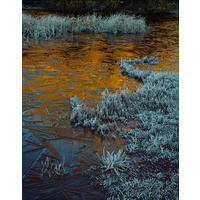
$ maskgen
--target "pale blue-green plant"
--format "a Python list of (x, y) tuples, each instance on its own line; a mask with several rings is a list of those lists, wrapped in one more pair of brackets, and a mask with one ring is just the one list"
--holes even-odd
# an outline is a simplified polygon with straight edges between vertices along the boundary
[(107, 171), (112, 171), (116, 173), (119, 176), (121, 172), (125, 170), (129, 167), (130, 167), (130, 163), (131, 163), (127, 156), (125, 154), (121, 149), (116, 153), (114, 152), (110, 153), (109, 151), (105, 151), (105, 149), (104, 148), (102, 157), (100, 157), (100, 159), (102, 163), (102, 169), (103, 169), (102, 173), (105, 173)]
[[(120, 121), (122, 115), (127, 121), (132, 120), (138, 121), (135, 126), (132, 126), (130, 130), (126, 130), (118, 129), (118, 136), (125, 139), (126, 139), (126, 154), (128, 154), (133, 161), (137, 161), (137, 157), (142, 159), (137, 168), (130, 166), (117, 171), (118, 175), (112, 167), (113, 154), (109, 153), (103, 156), (105, 166), (103, 172), (97, 176), (97, 182), (104, 187), (109, 194), (111, 199), (178, 199), (179, 192), (178, 188), (179, 182), (178, 178), (179, 168), (179, 74), (165, 72), (161, 73), (150, 71), (143, 71), (134, 68), (130, 62), (127, 62), (123, 59), (119, 66), (124, 70), (126, 75), (137, 79), (138, 78), (142, 79), (143, 83), (135, 92), (126, 90), (126, 95), (116, 94), (111, 94), (108, 92), (104, 92), (102, 96), (102, 102), (105, 107), (101, 114), (95, 116), (116, 121)], [(115, 107), (118, 107), (122, 108), (123, 112), (116, 112)], [(102, 105), (98, 107), (103, 107)]]
[(122, 62), (127, 62), (128, 64), (141, 65), (139, 64), (144, 65), (148, 64), (152, 65), (156, 65), (159, 64), (159, 61), (157, 57), (152, 56), (148, 58), (149, 57), (145, 56), (141, 59), (139, 57), (133, 60), (127, 60), (121, 59), (124, 61)]
[(144, 32), (147, 28), (146, 24), (145, 19), (141, 17), (137, 17), (134, 15), (120, 14), (116, 14), (109, 16), (103, 17), (100, 15), (94, 15), (96, 14), (91, 15), (72, 17), (67, 16), (65, 17), (60, 17), (55, 15), (35, 17), (26, 14), (22, 14), (22, 35), (23, 39), (32, 38), (39, 39), (39, 38), (43, 39), (47, 39), (64, 35), (71, 33), (77, 32), (79, 33), (84, 31), (89, 32), (97, 33), (106, 32), (117, 34), (118, 33), (131, 33)]
[(41, 161), (42, 168), (41, 169), (41, 176), (42, 178), (44, 174), (46, 174), (50, 177), (55, 176), (63, 176), (69, 173), (68, 169), (65, 167), (64, 162), (63, 160), (63, 162), (58, 164), (54, 164), (49, 157), (48, 158), (47, 156), (45, 161)]
[(53, 163), (52, 163), (50, 158), (48, 156), (44, 162), (42, 160), (41, 163), (42, 167), (41, 171), (41, 175), (42, 177), (45, 173), (48, 174), (49, 177), (51, 177), (53, 173)]

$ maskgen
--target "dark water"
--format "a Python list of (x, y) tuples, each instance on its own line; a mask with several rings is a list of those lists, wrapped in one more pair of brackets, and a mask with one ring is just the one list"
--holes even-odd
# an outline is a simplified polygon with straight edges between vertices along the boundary
[[(161, 62), (157, 65), (153, 67), (153, 71), (165, 71), (178, 72), (179, 48), (179, 24), (177, 15), (166, 19), (158, 19), (150, 23), (153, 30), (149, 33), (134, 35), (129, 34), (114, 36), (111, 34), (89, 34), (69, 35), (49, 41), (38, 42), (37, 45), (33, 40), (28, 44), (24, 43), (22, 52), (23, 98), (22, 96), (23, 112), (23, 139), (22, 143), (23, 147), (23, 199), (106, 199), (106, 194), (101, 189), (91, 185), (87, 179), (81, 175), (84, 170), (88, 169), (91, 165), (98, 164), (99, 160), (97, 154), (101, 155), (104, 148), (110, 152), (125, 148), (123, 147), (124, 141), (120, 140), (114, 140), (103, 139), (92, 135), (89, 131), (79, 128), (73, 128), (65, 116), (69, 115), (70, 107), (69, 98), (75, 95), (82, 99), (88, 106), (93, 107), (100, 101), (100, 93), (107, 88), (112, 92), (119, 91), (125, 83), (129, 89), (135, 90), (139, 84), (132, 79), (121, 75), (121, 71), (117, 63), (122, 59), (134, 59), (138, 57), (148, 56), (156, 56)], [(50, 157), (55, 163), (60, 163), (64, 158), (65, 166), (71, 169), (70, 173), (64, 178), (60, 179), (46, 175), (41, 180), (41, 161), (45, 161), (46, 157)], [(147, 70), (148, 66), (140, 67)]]

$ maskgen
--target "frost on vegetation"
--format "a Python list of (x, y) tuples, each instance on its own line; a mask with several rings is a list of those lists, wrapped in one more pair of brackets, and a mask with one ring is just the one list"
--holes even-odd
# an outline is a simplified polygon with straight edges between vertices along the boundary
[(106, 153), (104, 148), (102, 157), (99, 156), (102, 163), (102, 173), (104, 173), (108, 171), (112, 171), (118, 175), (119, 177), (121, 172), (130, 167), (130, 160), (129, 162), (128, 158), (122, 150), (120, 150), (116, 153), (113, 152), (111, 153), (108, 151), (107, 150)]
[[(113, 94), (106, 90), (102, 93), (101, 102), (98, 104), (96, 109), (90, 109), (83, 103), (79, 103), (79, 100), (75, 97), (71, 98), (72, 110), (70, 117), (71, 122), (77, 126), (82, 126), (86, 128), (90, 128), (91, 130), (99, 132), (103, 135), (110, 133), (114, 130), (118, 128), (117, 123), (125, 123), (130, 120), (137, 120), (141, 122), (145, 128), (151, 125), (158, 126), (156, 124), (156, 120), (162, 121), (163, 116), (167, 117), (166, 123), (170, 122), (174, 120), (177, 122), (179, 97), (178, 94), (178, 75), (166, 73), (148, 72), (136, 70), (128, 64), (128, 68), (124, 68), (128, 74), (132, 77), (141, 78), (145, 84), (141, 87), (134, 91), (130, 91), (126, 88), (117, 92)], [(158, 118), (153, 120), (150, 125), (147, 123), (146, 116), (150, 116), (152, 118)], [(162, 129), (162, 127), (155, 127), (155, 129)]]
[[(72, 106), (72, 112), (70, 116), (70, 121), (76, 126), (80, 126), (91, 129), (92, 131), (97, 132), (101, 135), (107, 137), (111, 136), (114, 137), (113, 131), (117, 131), (119, 129), (117, 124), (120, 122), (122, 123), (126, 123), (127, 119), (131, 118), (132, 108), (133, 106), (131, 102), (131, 96), (130, 92), (126, 89), (119, 91), (114, 94), (108, 92), (110, 91), (106, 90), (102, 93), (102, 95), (101, 102), (98, 104), (96, 109), (90, 109), (83, 103), (78, 103), (79, 101), (76, 97), (72, 97), (70, 101)], [(129, 98), (127, 97), (130, 96)]]
[(31, 38), (40, 39), (38, 38), (44, 39), (48, 39), (54, 37), (61, 36), (69, 33), (82, 32), (89, 32), (98, 33), (105, 32), (117, 34), (118, 33), (133, 33), (142, 32), (146, 31), (147, 27), (146, 23), (144, 18), (140, 17), (136, 17), (135, 15), (119, 14), (115, 14), (108, 16), (103, 17), (100, 15), (94, 15), (96, 14), (90, 15), (73, 17), (65, 16), (67, 17), (51, 16), (43, 16), (35, 18), (30, 15), (22, 14), (22, 35), (24, 39)]
[(145, 81), (143, 80), (147, 78), (146, 77), (150, 75), (151, 72), (150, 69), (147, 71), (142, 71), (137, 68), (136, 69), (134, 68), (133, 67), (130, 62), (131, 61), (129, 61), (122, 59), (121, 58), (121, 62), (119, 64), (121, 69), (125, 70), (123, 72), (122, 70), (122, 75), (125, 75), (133, 78), (138, 79), (142, 81)]
[(142, 71), (137, 68), (136, 69), (131, 66), (134, 65), (158, 65), (159, 63), (159, 61), (157, 57), (153, 57), (153, 56), (148, 58), (147, 56), (146, 56), (142, 58), (144, 59), (140, 59), (139, 57), (133, 60), (129, 59), (130, 60), (122, 59), (121, 58), (121, 62), (119, 64), (121, 68), (121, 69), (125, 70), (122, 72), (122, 76), (123, 75), (129, 76), (138, 80), (144, 81), (143, 80), (147, 77), (149, 76), (151, 72), (151, 68), (149, 67), (148, 66), (148, 71)]
[[(178, 199), (179, 193), (179, 107), (179, 75), (175, 73), (161, 73), (150, 71), (147, 72), (136, 69), (127, 62), (121, 62), (120, 67), (131, 77), (136, 78), (140, 77), (144, 82), (134, 93), (126, 89), (120, 93), (111, 94), (106, 91), (102, 94), (102, 101), (97, 107), (95, 116), (103, 123), (103, 119), (118, 121), (122, 120), (121, 117), (124, 117), (127, 121), (134, 120), (138, 122), (135, 126), (132, 126), (130, 130), (118, 129), (118, 136), (126, 139), (126, 153), (131, 157), (142, 158), (137, 167), (129, 165), (121, 170), (115, 171), (112, 167), (112, 163), (114, 155), (109, 153), (103, 155), (105, 169), (96, 177), (96, 181), (105, 188), (109, 195), (108, 199)], [(100, 108), (103, 108), (102, 114), (98, 113)], [(123, 111), (118, 111), (118, 108)], [(119, 177), (116, 171), (120, 174)]]
[(103, 186), (105, 190), (109, 193), (109, 197), (106, 199), (111, 199), (115, 200), (122, 199), (126, 200), (137, 199), (148, 199), (146, 200), (162, 199), (173, 200), (178, 199), (178, 175), (172, 174), (169, 180), (166, 180), (166, 173), (160, 172), (153, 174), (146, 171), (142, 172), (137, 172), (140, 170), (130, 167), (125, 171), (121, 172), (119, 177), (114, 171), (109, 171), (99, 174), (96, 178), (97, 183), (102, 186)]
[(147, 56), (143, 57), (143, 59), (140, 59), (139, 57), (133, 60), (122, 60), (129, 64), (133, 64), (137, 65), (135, 64), (139, 65), (141, 64), (143, 65), (147, 64), (154, 65), (158, 65), (159, 63), (159, 61), (157, 57), (152, 56), (148, 58)]
[[(123, 170), (118, 170), (117, 173), (110, 167), (113, 157), (109, 155), (107, 159), (104, 163), (106, 169), (106, 165), (108, 168), (112, 170), (104, 170), (96, 176), (96, 181), (99, 185), (103, 186), (105, 190), (109, 193), (109, 197), (106, 199), (116, 199), (114, 200), (122, 199), (126, 200), (135, 199), (152, 199), (150, 200), (159, 199), (174, 199), (174, 200), (178, 198), (178, 174), (172, 174), (168, 180), (166, 181), (168, 174), (161, 172), (150, 173), (149, 171), (141, 171), (140, 167), (136, 168), (130, 165), (130, 163), (124, 163), (124, 167)], [(93, 170), (97, 170), (94, 167)], [(121, 160), (123, 158), (120, 156)], [(112, 159), (108, 159), (111, 157)]]
[(42, 160), (41, 163), (42, 167), (41, 172), (41, 177), (43, 177), (46, 173), (49, 177), (56, 176), (63, 176), (67, 174), (68, 173), (70, 172), (66, 169), (68, 168), (65, 168), (64, 163), (65, 162), (63, 162), (59, 164), (54, 164), (48, 156), (44, 162)]
[(74, 96), (70, 98), (70, 101), (72, 109), (76, 108), (80, 103), (81, 103), (79, 99), (75, 94)]

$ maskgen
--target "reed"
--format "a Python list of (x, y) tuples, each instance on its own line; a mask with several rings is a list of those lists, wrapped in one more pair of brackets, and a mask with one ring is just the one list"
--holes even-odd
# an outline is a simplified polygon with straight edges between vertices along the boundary
[(144, 32), (147, 28), (147, 27), (144, 17), (136, 17), (135, 15), (119, 14), (114, 14), (110, 16), (102, 17), (101, 15), (97, 16), (96, 14), (91, 15), (72, 17), (67, 16), (65, 17), (53, 16), (49, 16), (33, 17), (30, 15), (22, 14), (22, 35), (23, 39), (32, 38), (39, 39), (47, 39), (57, 37), (71, 33), (89, 32), (96, 33), (100, 33), (104, 32), (116, 34), (121, 33), (135, 33)]

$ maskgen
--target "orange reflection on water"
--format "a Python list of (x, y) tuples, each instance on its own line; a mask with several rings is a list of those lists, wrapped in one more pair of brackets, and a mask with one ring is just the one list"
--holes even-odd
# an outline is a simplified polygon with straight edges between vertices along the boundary
[[(120, 58), (127, 59), (134, 59), (138, 57), (142, 58), (145, 56), (156, 56), (161, 62), (155, 66), (151, 66), (154, 71), (169, 71), (178, 72), (178, 48), (179, 44), (178, 37), (178, 19), (173, 17), (170, 21), (156, 22), (152, 25), (153, 30), (151, 33), (138, 35), (123, 35), (114, 36), (111, 34), (93, 34), (67, 35), (53, 41), (47, 41), (35, 43), (24, 44), (22, 53), (23, 57), (22, 63), (23, 65), (23, 101), (40, 108), (48, 108), (47, 104), (44, 104), (45, 100), (52, 103), (64, 98), (68, 100), (75, 95), (90, 105), (94, 105), (98, 103), (100, 98), (100, 93), (107, 88), (113, 92), (120, 89), (125, 84), (130, 89), (136, 89), (138, 84), (134, 80), (121, 75), (121, 70), (116, 62), (120, 62)], [(138, 66), (142, 69), (146, 70), (149, 66)], [(41, 105), (35, 103), (36, 101), (44, 103)]]
[[(117, 63), (122, 59), (134, 59), (138, 57), (142, 58), (145, 56), (156, 56), (161, 62), (157, 65), (151, 66), (154, 71), (169, 71), (178, 72), (178, 48), (179, 44), (178, 35), (178, 18), (172, 18), (167, 21), (161, 22), (156, 22), (152, 24), (153, 29), (151, 33), (139, 35), (122, 35), (114, 36), (111, 34), (91, 34), (69, 35), (58, 38), (53, 41), (47, 41), (35, 43), (34, 40), (28, 44), (23, 43), (22, 57), (23, 77), (22, 81), (23, 125), (23, 177), (27, 177), (26, 184), (34, 184), (38, 186), (41, 181), (38, 165), (48, 156), (55, 160), (61, 160), (65, 156), (67, 164), (78, 166), (75, 174), (79, 174), (89, 166), (99, 161), (97, 157), (97, 152), (100, 156), (104, 148), (110, 152), (114, 151), (117, 152), (120, 148), (124, 148), (124, 141), (118, 139), (114, 141), (110, 139), (102, 140), (97, 136), (93, 135), (86, 130), (72, 127), (68, 119), (70, 108), (69, 98), (76, 95), (90, 107), (95, 107), (100, 100), (102, 92), (107, 89), (112, 92), (116, 92), (125, 85), (131, 90), (135, 90), (139, 84), (134, 79), (121, 75), (121, 69)], [(128, 130), (138, 122), (131, 121), (124, 129)], [(37, 189), (29, 195), (41, 196)], [(64, 186), (60, 192), (66, 195), (68, 191)], [(57, 188), (57, 183), (52, 179), (52, 188)], [(67, 182), (73, 181), (72, 176), (66, 176)], [(141, 69), (147, 70), (149, 66), (137, 66)], [(81, 177), (75, 184), (82, 183)], [(137, 160), (137, 166), (141, 160)], [(52, 189), (52, 195), (56, 194)], [(92, 188), (88, 190), (92, 193)], [(29, 194), (29, 191), (24, 192)]]

